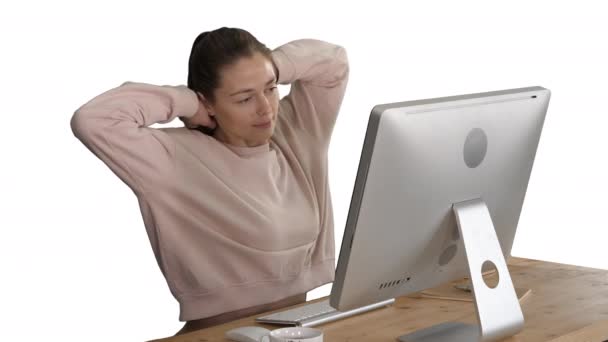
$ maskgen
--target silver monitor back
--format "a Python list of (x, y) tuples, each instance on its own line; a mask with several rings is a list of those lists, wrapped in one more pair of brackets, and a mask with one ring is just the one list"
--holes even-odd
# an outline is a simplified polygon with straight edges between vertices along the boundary
[(516, 89), (380, 105), (374, 107), (370, 115), (330, 299), (330, 306), (342, 311), (423, 290), (468, 275), (468, 267), (452, 204), (478, 198), (487, 205), (505, 260), (510, 254), (533, 163), (550, 97), (550, 91), (539, 86)]

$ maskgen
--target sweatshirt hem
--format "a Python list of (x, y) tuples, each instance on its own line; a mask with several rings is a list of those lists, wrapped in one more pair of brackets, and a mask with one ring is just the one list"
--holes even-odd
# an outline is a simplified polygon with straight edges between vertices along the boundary
[(278, 279), (258, 282), (241, 286), (226, 287), (219, 290), (199, 295), (190, 296), (186, 295), (177, 297), (180, 307), (179, 321), (186, 321), (214, 316), (224, 313), (248, 308), (277, 301), (301, 293), (306, 292), (325, 284), (333, 281), (335, 272), (334, 259), (327, 259), (304, 270), (295, 278)]

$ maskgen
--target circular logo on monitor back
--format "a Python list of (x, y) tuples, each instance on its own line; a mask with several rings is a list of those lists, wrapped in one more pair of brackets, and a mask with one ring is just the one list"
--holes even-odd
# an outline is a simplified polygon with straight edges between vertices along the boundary
[(470, 131), (465, 140), (463, 152), (464, 156), (464, 160), (466, 164), (469, 168), (475, 168), (481, 164), (484, 159), (486, 155), (487, 149), (487, 137), (485, 133), (481, 128), (475, 128)]

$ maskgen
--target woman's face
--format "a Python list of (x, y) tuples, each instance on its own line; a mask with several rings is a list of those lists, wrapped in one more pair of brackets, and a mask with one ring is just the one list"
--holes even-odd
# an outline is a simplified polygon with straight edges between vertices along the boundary
[(260, 53), (256, 53), (249, 57), (243, 57), (239, 59), (235, 63), (220, 69), (220, 86), (214, 91), (215, 103), (207, 103), (208, 110), (216, 119), (217, 127), (213, 135), (219, 140), (231, 145), (252, 147), (267, 143), (272, 135), (275, 127), (278, 110), (279, 98), (274, 67), (271, 61)]

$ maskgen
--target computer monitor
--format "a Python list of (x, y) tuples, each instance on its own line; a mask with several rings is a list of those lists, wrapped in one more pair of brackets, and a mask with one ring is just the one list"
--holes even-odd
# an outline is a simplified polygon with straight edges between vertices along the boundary
[[(513, 335), (523, 328), (523, 315), (505, 261), (510, 254), (550, 97), (550, 91), (540, 86), (380, 105), (374, 107), (370, 115), (345, 229), (329, 304), (341, 312), (386, 299), (407, 295), (467, 276), (471, 278), (479, 325), (447, 323), (398, 337), (398, 341), (456, 341), (491, 340)], [(482, 279), (482, 269), (493, 267), (498, 271), (499, 283), (492, 290)]]

